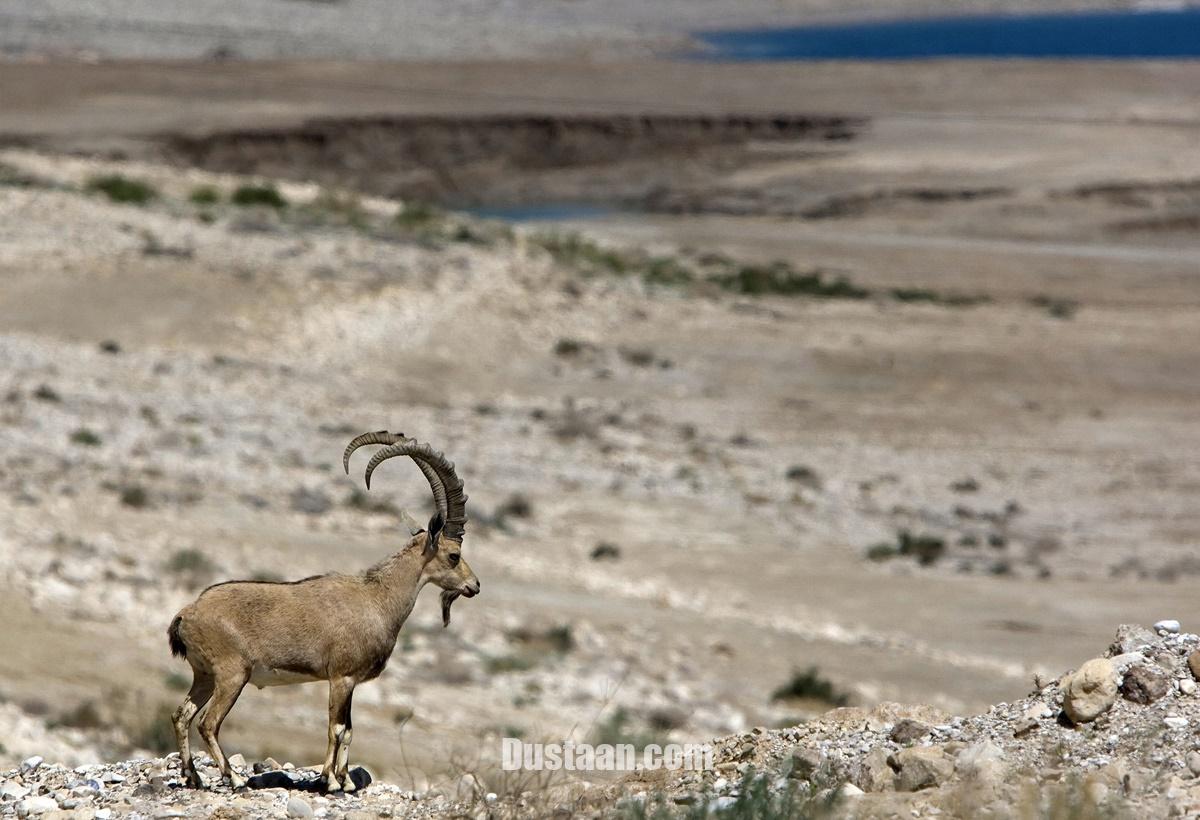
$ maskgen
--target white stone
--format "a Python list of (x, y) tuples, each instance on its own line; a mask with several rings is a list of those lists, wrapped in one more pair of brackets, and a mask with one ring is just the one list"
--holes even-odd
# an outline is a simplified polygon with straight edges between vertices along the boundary
[(11, 782), (4, 785), (0, 792), (0, 798), (8, 800), (19, 800), (30, 795), (32, 790), (15, 782)]
[(1186, 765), (1191, 773), (1196, 776), (1200, 776), (1200, 752), (1192, 751), (1188, 753), (1186, 760)]
[(96, 820), (109, 820), (112, 816), (112, 810), (108, 808), (104, 808), (96, 810), (95, 815)]
[(1179, 689), (1182, 694), (1187, 695), (1192, 695), (1196, 693), (1197, 689), (1197, 684), (1195, 680), (1188, 678), (1179, 681)]
[(1175, 729), (1184, 729), (1188, 726), (1188, 722), (1187, 718), (1173, 715), (1169, 715), (1163, 719), (1164, 724), (1170, 728)]
[(860, 797), (864, 794), (863, 790), (851, 783), (847, 782), (839, 789), (839, 794), (844, 798), (856, 798)]
[(1179, 633), (1181, 626), (1179, 620), (1168, 619), (1157, 621), (1154, 625), (1154, 630), (1161, 632), (1174, 634)]
[(24, 774), (31, 773), (35, 771), (43, 764), (44, 760), (42, 756), (33, 756), (23, 761), (20, 765), (20, 771)]
[(314, 816), (311, 806), (304, 800), (298, 797), (291, 797), (288, 801), (286, 810), (288, 818), (309, 818)]
[(485, 802), (490, 805), (495, 803), (498, 799), (498, 795), (493, 792), (488, 792), (485, 796)]
[(19, 803), (17, 808), (17, 812), (20, 817), (36, 816), (51, 811), (56, 811), (59, 807), (57, 803), (52, 797), (44, 796), (37, 796), (29, 797)]

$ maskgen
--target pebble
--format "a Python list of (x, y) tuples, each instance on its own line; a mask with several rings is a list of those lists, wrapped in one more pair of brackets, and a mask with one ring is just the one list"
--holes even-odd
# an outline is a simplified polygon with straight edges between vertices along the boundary
[(1200, 752), (1192, 751), (1188, 753), (1186, 760), (1186, 765), (1190, 772), (1195, 776), (1200, 776)]
[(1179, 689), (1182, 694), (1191, 696), (1197, 692), (1197, 684), (1195, 680), (1185, 678), (1185, 679), (1179, 681)]
[(1154, 629), (1162, 633), (1175, 634), (1179, 633), (1181, 626), (1179, 620), (1168, 619), (1158, 621), (1154, 625)]
[(310, 818), (314, 816), (312, 808), (306, 801), (299, 797), (291, 797), (287, 803), (286, 811), (289, 818)]
[(1168, 727), (1172, 729), (1183, 729), (1187, 728), (1188, 724), (1187, 718), (1173, 715), (1169, 715), (1163, 719), (1163, 723)]
[(20, 772), (23, 774), (29, 774), (35, 772), (44, 762), (44, 758), (36, 755), (25, 759), (20, 765)]

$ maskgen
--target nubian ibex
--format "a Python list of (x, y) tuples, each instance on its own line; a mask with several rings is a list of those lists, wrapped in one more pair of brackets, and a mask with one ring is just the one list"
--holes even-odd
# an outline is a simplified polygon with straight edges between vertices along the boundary
[(186, 658), (194, 677), (189, 693), (173, 715), (182, 775), (190, 787), (204, 788), (189, 751), (189, 725), (202, 709), (198, 730), (223, 777), (234, 789), (244, 786), (247, 780), (231, 767), (217, 740), (221, 725), (247, 683), (261, 687), (318, 681), (329, 681), (328, 746), (321, 777), (328, 792), (355, 790), (348, 768), (348, 749), (352, 740), (351, 701), (355, 686), (381, 675), (394, 649), (399, 631), (414, 607), (420, 589), (431, 582), (441, 588), (443, 625), (449, 625), (450, 606), (458, 596), (473, 597), (480, 592), (480, 582), (462, 556), (466, 496), (453, 464), (441, 453), (402, 435), (384, 431), (359, 434), (345, 449), (343, 463), (348, 475), (351, 454), (363, 445), (383, 444), (366, 466), (365, 481), (369, 490), (372, 473), (384, 460), (397, 456), (410, 456), (428, 479), (437, 509), (426, 530), (417, 532), (400, 551), (358, 575), (326, 574), (292, 582), (231, 581), (210, 587), (176, 615), (167, 631), (172, 654)]

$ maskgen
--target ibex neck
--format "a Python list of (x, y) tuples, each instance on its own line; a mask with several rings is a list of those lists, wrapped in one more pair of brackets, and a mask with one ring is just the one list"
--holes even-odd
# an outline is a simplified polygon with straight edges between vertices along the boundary
[(424, 584), (423, 572), (425, 563), (421, 550), (410, 548), (394, 555), (367, 572), (368, 582), (376, 584), (379, 592), (381, 605), (393, 634), (397, 634), (414, 607), (420, 589)]

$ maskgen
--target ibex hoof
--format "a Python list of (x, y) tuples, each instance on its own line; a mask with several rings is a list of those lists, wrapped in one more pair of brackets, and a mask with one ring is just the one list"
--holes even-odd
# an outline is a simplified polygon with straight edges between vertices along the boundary
[(343, 791), (342, 784), (331, 775), (326, 778), (326, 784), (325, 789), (327, 793), (338, 793)]
[(345, 793), (351, 793), (356, 791), (357, 787), (348, 772), (342, 776), (342, 788)]
[(236, 772), (231, 772), (227, 778), (230, 786), (234, 790), (246, 788), (247, 779)]
[(205, 788), (204, 782), (198, 773), (194, 769), (184, 773), (186, 786), (193, 789), (202, 790)]

